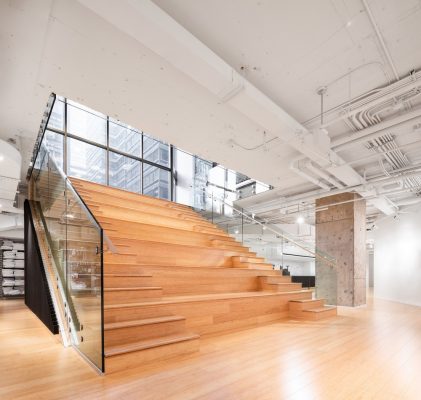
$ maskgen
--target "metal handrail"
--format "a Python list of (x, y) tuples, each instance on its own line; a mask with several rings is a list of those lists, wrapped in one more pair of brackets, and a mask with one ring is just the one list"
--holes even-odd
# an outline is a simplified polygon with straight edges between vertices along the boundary
[(93, 224), (97, 226), (97, 228), (101, 230), (105, 241), (109, 249), (114, 253), (118, 253), (117, 249), (105, 232), (98, 221), (95, 217), (82, 198), (74, 187), (71, 181), (61, 168), (57, 164), (53, 156), (52, 158), (48, 149), (43, 142), (40, 147), (44, 149), (49, 156), (49, 160), (51, 161), (61, 177), (64, 181), (68, 183), (69, 188), (73, 194), (79, 201), (82, 205), (84, 210)]
[(214, 195), (213, 192), (211, 194), (206, 191), (206, 188), (203, 188), (203, 192), (206, 196), (212, 200), (212, 212), (213, 210), (213, 201), (217, 200), (221, 202), (225, 205), (231, 208), (243, 217), (255, 224), (262, 226), (262, 229), (269, 231), (280, 237), (293, 244), (299, 248), (311, 254), (316, 258), (324, 262), (333, 267), (336, 267), (336, 259), (332, 257), (330, 258), (315, 251), (309, 249), (295, 240), (288, 236), (282, 231), (280, 232), (265, 224), (244, 212), (244, 209), (239, 209), (232, 205), (226, 202), (224, 198)]
[(47, 102), (47, 107), (43, 114), (43, 118), (41, 122), (40, 127), (34, 146), (33, 153), (31, 159), (31, 164), (29, 168), (27, 173), (26, 180), (29, 181), (32, 175), (35, 165), (36, 160), (39, 152), (42, 146), (44, 137), (51, 115), (56, 99), (56, 93), (51, 93)]

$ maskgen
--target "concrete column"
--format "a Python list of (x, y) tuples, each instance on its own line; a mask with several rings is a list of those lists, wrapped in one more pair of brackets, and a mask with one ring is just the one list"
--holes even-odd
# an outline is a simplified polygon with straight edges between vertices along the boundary
[(322, 208), (327, 207), (326, 209), (316, 213), (316, 248), (325, 252), (336, 259), (336, 267), (330, 266), (316, 260), (316, 283), (318, 297), (325, 298), (328, 304), (335, 304), (343, 306), (358, 306), (366, 304), (366, 204), (357, 193), (344, 193), (316, 200), (316, 207)]

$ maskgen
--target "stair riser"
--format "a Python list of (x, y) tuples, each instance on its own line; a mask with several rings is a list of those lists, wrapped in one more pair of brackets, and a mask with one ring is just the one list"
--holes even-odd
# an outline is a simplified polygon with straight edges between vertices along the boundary
[(306, 315), (304, 317), (305, 320), (314, 321), (322, 320), (336, 316), (337, 316), (337, 309), (335, 308), (323, 312), (315, 313), (302, 313), (305, 314), (309, 314), (308, 316)]
[(133, 265), (127, 265), (121, 264), (115, 263), (117, 264), (104, 264), (104, 273), (109, 274), (122, 274), (126, 273), (131, 274), (139, 274), (148, 273), (144, 271), (146, 269), (141, 266)]
[(254, 297), (237, 299), (217, 300), (208, 300), (201, 302), (171, 303), (167, 304), (156, 304), (110, 309), (105, 309), (104, 315), (106, 323), (129, 321), (141, 319), (172, 315), (181, 315), (186, 318), (186, 326), (196, 333), (209, 333), (207, 329), (217, 329), (224, 330), (224, 327), (220, 328), (216, 326), (223, 321), (225, 326), (229, 320), (238, 321), (244, 319), (261, 317), (265, 314), (271, 314), (284, 313), (288, 316), (288, 303), (290, 299), (307, 299), (312, 297), (311, 292), (299, 292), (291, 294), (282, 294), (276, 295), (272, 298), (266, 298)]
[(134, 287), (153, 286), (152, 281), (152, 277), (144, 276), (146, 277), (135, 277), (129, 276), (127, 277), (104, 277), (104, 287), (106, 288), (129, 287), (129, 288)]
[(298, 311), (309, 310), (307, 309), (323, 307), (324, 305), (324, 300), (320, 299), (311, 302), (301, 303), (290, 302), (289, 304), (289, 308), (291, 312)]
[(240, 263), (235, 266), (232, 267), (236, 268), (255, 269), (268, 270), (272, 270), (273, 268), (271, 264), (261, 263)]
[(233, 266), (236, 267), (241, 267), (243, 263), (247, 263), (258, 264), (265, 263), (265, 262), (264, 258), (258, 257), (239, 256), (235, 256), (233, 257), (232, 258)]
[(104, 261), (108, 263), (136, 263), (136, 259), (137, 259), (136, 255), (131, 255), (115, 253), (107, 252), (108, 253), (104, 253)]
[(131, 343), (146, 339), (157, 338), (172, 334), (181, 333), (185, 331), (185, 320), (177, 320), (179, 321), (174, 321), (151, 324), (133, 327), (129, 327), (105, 331), (105, 347), (109, 346), (118, 345), (122, 343)]
[(149, 289), (151, 290), (127, 291), (123, 290), (119, 291), (108, 292), (104, 292), (104, 301), (106, 305), (123, 304), (135, 303), (139, 302), (148, 301), (153, 301), (162, 298), (162, 289)]
[(262, 284), (262, 289), (276, 292), (280, 292), (291, 291), (302, 290), (302, 286), (301, 284), (289, 283), (283, 283), (279, 284)]
[(266, 284), (275, 283), (291, 283), (291, 276), (285, 276), (279, 275), (277, 276), (270, 276), (260, 277), (260, 280), (261, 284), (268, 283)]
[(180, 342), (143, 350), (106, 358), (105, 365), (105, 369), (107, 374), (119, 371), (128, 370), (131, 368), (147, 365), (156, 361), (161, 361), (169, 359), (173, 357), (189, 354), (199, 351), (199, 339), (193, 339)]

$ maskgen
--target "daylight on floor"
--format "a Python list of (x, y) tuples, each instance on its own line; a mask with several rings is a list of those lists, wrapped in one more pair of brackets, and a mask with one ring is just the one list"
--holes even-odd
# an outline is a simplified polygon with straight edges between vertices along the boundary
[(420, 400), (421, 356), (421, 1), (413, 0), (0, 0), (0, 399), (223, 400)]

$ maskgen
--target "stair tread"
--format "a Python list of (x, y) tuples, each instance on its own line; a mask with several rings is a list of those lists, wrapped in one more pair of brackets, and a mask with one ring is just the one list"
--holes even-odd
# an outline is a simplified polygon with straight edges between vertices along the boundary
[(139, 274), (125, 273), (127, 274), (119, 273), (104, 273), (104, 277), (152, 277), (152, 275), (148, 274)]
[(318, 298), (320, 299), (298, 299), (290, 300), (290, 302), (305, 303), (318, 302), (324, 299)]
[(290, 285), (301, 285), (301, 283), (287, 282), (271, 282), (266, 284), (271, 285), (277, 285), (281, 286)]
[(167, 322), (171, 322), (176, 321), (185, 320), (185, 317), (174, 315), (176, 316), (169, 316), (150, 318), (143, 319), (131, 321), (125, 321), (121, 322), (109, 323), (104, 324), (104, 330), (108, 331), (109, 330), (119, 329), (122, 328), (140, 326), (156, 324)]
[[(115, 266), (116, 265), (121, 265), (122, 268), (127, 267), (132, 267), (130, 266), (142, 268), (155, 267), (180, 268), (198, 268), (219, 269), (242, 270), (242, 268), (237, 268), (229, 266), (204, 266), (198, 265), (194, 266), (190, 265), (180, 265), (158, 264), (150, 264), (128, 263), (123, 263), (111, 261), (104, 261), (104, 266), (111, 265)], [(246, 269), (251, 271), (255, 270), (261, 273), (264, 271), (262, 269), (254, 268), (256, 269), (250, 268)], [(277, 274), (273, 275), (262, 275), (260, 276), (278, 277), (283, 275)]]
[(303, 310), (303, 312), (311, 312), (315, 313), (324, 312), (334, 309), (336, 309), (336, 306), (323, 306), (325, 307), (310, 308), (312, 309)]
[(110, 346), (105, 349), (105, 357), (109, 357), (136, 351), (145, 350), (147, 349), (180, 342), (189, 340), (198, 339), (200, 335), (193, 333), (185, 333), (179, 334), (169, 335), (157, 338), (143, 340), (135, 342), (122, 345)]
[(169, 297), (165, 297), (157, 301), (144, 302), (134, 303), (130, 303), (114, 305), (105, 305), (103, 309), (109, 309), (127, 307), (134, 307), (146, 305), (148, 306), (155, 305), (178, 303), (200, 301), (217, 300), (221, 300), (237, 298), (252, 297), (277, 296), (283, 296), (291, 294), (308, 293), (308, 290), (296, 290), (294, 291), (273, 292), (263, 291), (235, 292), (219, 293), (200, 295), (179, 296)]
[(151, 290), (158, 290), (163, 288), (159, 286), (154, 286), (146, 287), (148, 286), (143, 286), (141, 287), (127, 287), (109, 288), (104, 288), (104, 291), (110, 291), (108, 292), (119, 291), (132, 291)]

